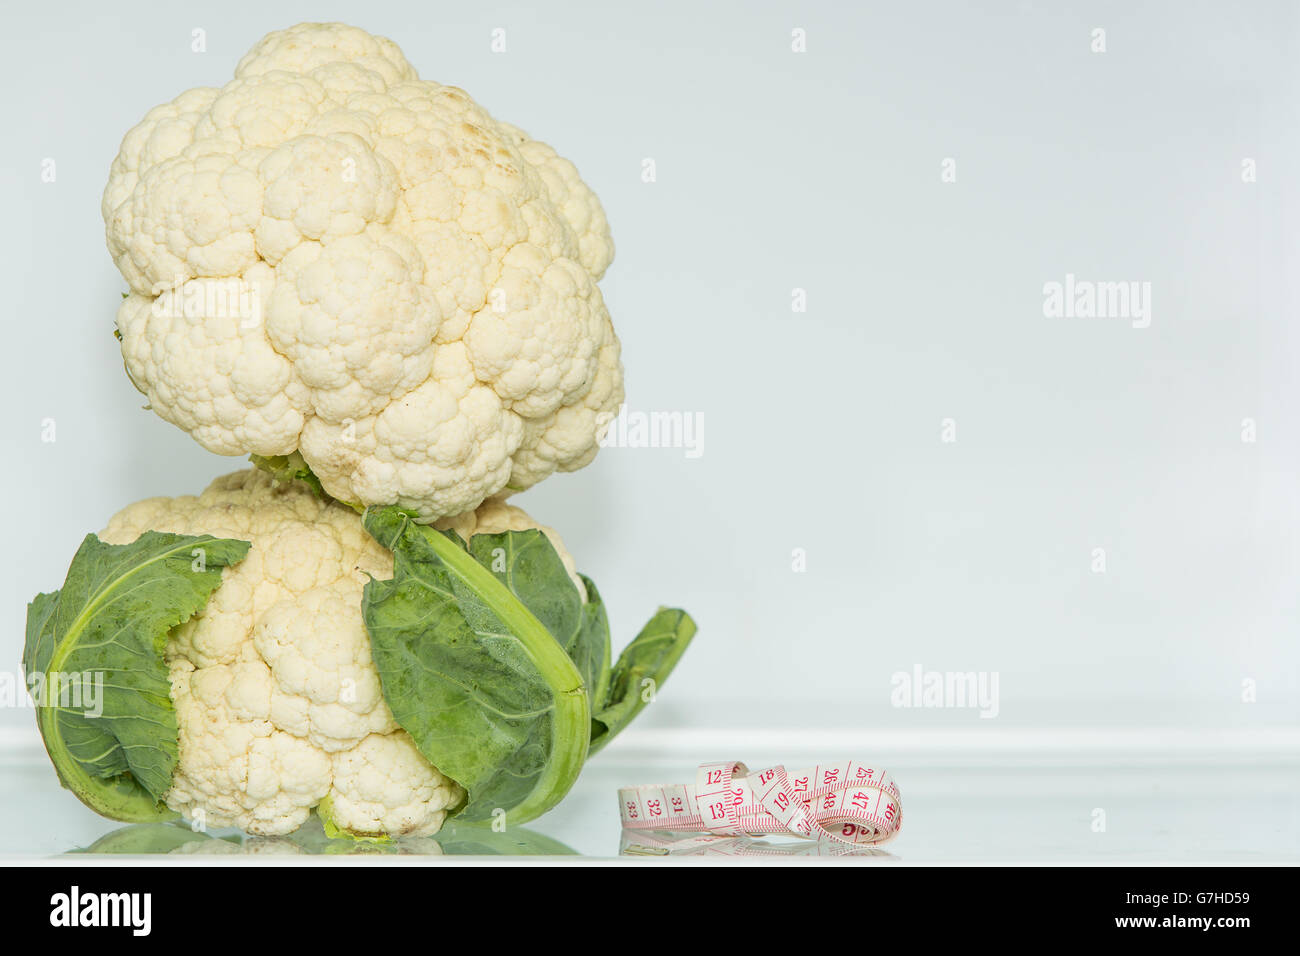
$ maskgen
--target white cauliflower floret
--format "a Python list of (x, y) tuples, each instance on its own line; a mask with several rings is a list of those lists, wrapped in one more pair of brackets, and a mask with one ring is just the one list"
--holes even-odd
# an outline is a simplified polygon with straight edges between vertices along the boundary
[(439, 796), (437, 785), (428, 775), (429, 765), (406, 734), (388, 737), (370, 736), (359, 745), (339, 755), (336, 761), (334, 782), (330, 797), (330, 816), (336, 823), (343, 820), (353, 821), (347, 828), (364, 833), (429, 833), (422, 825), (427, 804)]
[(116, 319), (127, 371), (155, 411), (219, 455), (302, 456), (332, 496), (359, 504), (400, 504), (428, 523), (589, 463), (623, 395), (620, 348), (598, 286), (614, 252), (604, 211), (573, 165), (515, 127), (494, 120), (462, 90), (420, 79), (394, 43), (342, 24), (302, 24), (266, 36), (242, 59), (226, 87), (190, 90), (149, 112), (125, 137), (102, 198), (109, 250), (131, 289)]
[[(165, 803), (190, 819), (201, 817), (208, 826), (236, 826), (255, 835), (292, 833), (325, 800), (334, 824), (357, 834), (428, 835), (438, 831), (447, 812), (464, 800), (463, 790), (426, 761), (394, 719), (384, 700), (360, 606), (368, 575), (384, 579), (393, 575), (392, 555), (369, 536), (354, 510), (316, 497), (303, 484), (276, 485), (267, 474), (250, 469), (220, 478), (199, 496), (148, 499), (129, 506), (112, 519), (100, 538), (108, 544), (126, 544), (150, 530), (241, 539), (252, 543), (246, 558), (224, 572), (204, 610), (170, 633), (165, 653), (179, 730), (179, 761)], [(521, 509), (492, 501), (475, 513), (457, 516), (444, 523), (463, 535), (538, 527)], [(554, 530), (543, 529), (581, 590), (571, 558)]]

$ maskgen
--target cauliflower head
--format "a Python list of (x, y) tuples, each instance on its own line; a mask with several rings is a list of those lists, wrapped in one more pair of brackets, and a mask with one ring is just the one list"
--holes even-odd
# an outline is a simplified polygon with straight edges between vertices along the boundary
[[(302, 484), (277, 485), (263, 472), (248, 470), (217, 479), (201, 495), (143, 500), (117, 513), (99, 537), (107, 544), (127, 544), (148, 530), (235, 537), (252, 543), (241, 563), (227, 568), (203, 611), (170, 632), (165, 652), (179, 731), (179, 761), (165, 803), (188, 818), (199, 816), (210, 826), (236, 826), (252, 834), (274, 836), (296, 831), (322, 803), (334, 825), (356, 834), (430, 835), (463, 799), (463, 790), (429, 763), (395, 721), (383, 697), (361, 608), (366, 576), (390, 577), (394, 557), (365, 532), (357, 512), (316, 496)], [(496, 501), (447, 523), (462, 536), (538, 527), (521, 509)], [(585, 597), (571, 559), (554, 530), (542, 528)]]
[(462, 90), (421, 79), (392, 41), (340, 23), (307, 23), (267, 35), (242, 59), (225, 87), (193, 89), (152, 110), (125, 136), (102, 198), (108, 247), (130, 290), (117, 315), (117, 329), (128, 374), (156, 412), (217, 454), (272, 457), (299, 452), (331, 496), (354, 504), (400, 504), (427, 522), (473, 510), (489, 497), (527, 488), (556, 471), (577, 470), (595, 458), (600, 431), (624, 398), (620, 347), (597, 284), (614, 256), (603, 208), (569, 161), (515, 127), (495, 120)]

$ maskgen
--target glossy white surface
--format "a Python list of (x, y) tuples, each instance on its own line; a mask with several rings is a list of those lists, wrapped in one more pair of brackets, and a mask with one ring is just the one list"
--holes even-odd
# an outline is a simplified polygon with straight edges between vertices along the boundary
[[(900, 834), (874, 861), (932, 862), (1249, 863), (1300, 861), (1300, 757), (1290, 732), (1255, 735), (1169, 733), (1165, 731), (1060, 731), (1054, 735), (1008, 731), (992, 742), (955, 732), (877, 737), (873, 755), (894, 774), (902, 790), (905, 823)], [(695, 762), (741, 756), (753, 769), (778, 760), (793, 769), (826, 758), (856, 756), (843, 749), (866, 738), (854, 731), (822, 731), (816, 753), (808, 747), (820, 735), (801, 731), (803, 746), (788, 732), (734, 734), (712, 739), (706, 734), (633, 733), (588, 765), (576, 787), (560, 807), (528, 828), (580, 854), (596, 857), (618, 856), (621, 839), (614, 792), (620, 785), (689, 781)], [(0, 857), (9, 858), (51, 857), (87, 846), (120, 827), (95, 816), (58, 786), (42, 752), (11, 737), (0, 756)], [(1105, 811), (1105, 831), (1094, 830), (1096, 810)], [(259, 852), (276, 852), (276, 846), (253, 840)], [(462, 832), (443, 830), (447, 848)], [(409, 847), (412, 852), (435, 850), (427, 844)], [(812, 849), (805, 844), (792, 847), (805, 855)], [(300, 849), (284, 844), (279, 852)]]

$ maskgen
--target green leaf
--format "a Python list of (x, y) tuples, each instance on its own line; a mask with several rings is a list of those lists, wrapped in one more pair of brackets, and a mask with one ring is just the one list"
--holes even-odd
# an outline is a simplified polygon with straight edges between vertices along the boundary
[(594, 687), (601, 669), (608, 666), (607, 659), (602, 660), (601, 642), (608, 640), (607, 623), (604, 635), (592, 625), (591, 616), (557, 552), (544, 533), (536, 529), (521, 531), (473, 535), (468, 549), (477, 561), (488, 570), (537, 618), (573, 661), (588, 688)]
[(596, 727), (592, 734), (591, 753), (595, 753), (624, 729), (644, 708), (673, 669), (696, 632), (696, 625), (688, 613), (679, 609), (661, 608), (623, 652), (613, 669), (607, 695), (593, 717)]
[(102, 815), (130, 822), (150, 822), (174, 816), (160, 804), (178, 760), (177, 725), (163, 653), (169, 630), (200, 612), (221, 580), (222, 569), (240, 561), (250, 548), (249, 542), (148, 531), (130, 545), (109, 545), (88, 534), (74, 557), (61, 591), (39, 595), (29, 606), (23, 664), (36, 701), (37, 723), (62, 784)]
[(584, 575), (580, 575), (585, 587), (588, 599), (584, 607), (584, 634), (579, 643), (583, 656), (572, 654), (589, 688), (594, 711), (605, 698), (611, 677), (610, 664), (612, 656), (610, 630), (606, 608), (594, 582)]
[[(585, 632), (577, 590), (543, 536), (529, 537), (507, 548), (505, 563), (497, 573), (479, 562), (457, 535), (416, 524), (410, 515), (392, 506), (367, 509), (362, 520), (367, 531), (394, 554), (394, 578), (368, 582), (363, 597), (363, 613), (371, 638), (372, 654), (390, 710), (427, 760), (466, 789), (469, 798), (460, 812), (465, 820), (487, 820), (503, 809), (512, 825), (528, 821), (554, 806), (570, 789), (586, 757), (590, 731), (590, 705), (583, 677), (560, 641), (579, 642)], [(539, 613), (563, 632), (557, 639), (539, 619)], [(537, 603), (536, 611), (524, 603), (524, 595)], [(577, 614), (565, 589), (579, 601)]]
[(295, 451), (288, 455), (272, 456), (250, 455), (249, 461), (259, 469), (269, 474), (275, 481), (286, 484), (295, 481), (300, 481), (307, 485), (318, 498), (331, 498), (324, 490), (320, 481), (306, 462), (300, 452)]
[(695, 624), (685, 612), (662, 608), (612, 667), (608, 615), (595, 583), (585, 576), (586, 603), (544, 532), (534, 530), (474, 535), (467, 546), (453, 532), (440, 532), (416, 523), (411, 515), (392, 507), (367, 509), (362, 521), (370, 534), (394, 554), (394, 578), (368, 582), (362, 609), (386, 702), (427, 760), (466, 789), (468, 797), (459, 819), (482, 822), (503, 809), (512, 825), (530, 820), (554, 806), (570, 789), (588, 755), (623, 729), (646, 706), (645, 680), (662, 684), (695, 633)]

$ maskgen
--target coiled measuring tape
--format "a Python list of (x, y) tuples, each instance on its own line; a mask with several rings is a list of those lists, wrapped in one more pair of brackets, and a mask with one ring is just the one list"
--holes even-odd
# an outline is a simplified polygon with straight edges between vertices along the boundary
[(624, 829), (686, 831), (729, 837), (790, 833), (804, 838), (860, 846), (877, 846), (893, 838), (901, 828), (902, 812), (899, 791), (888, 772), (853, 760), (790, 773), (779, 765), (752, 772), (741, 762), (701, 764), (694, 785), (653, 785), (619, 789), (620, 813)]

